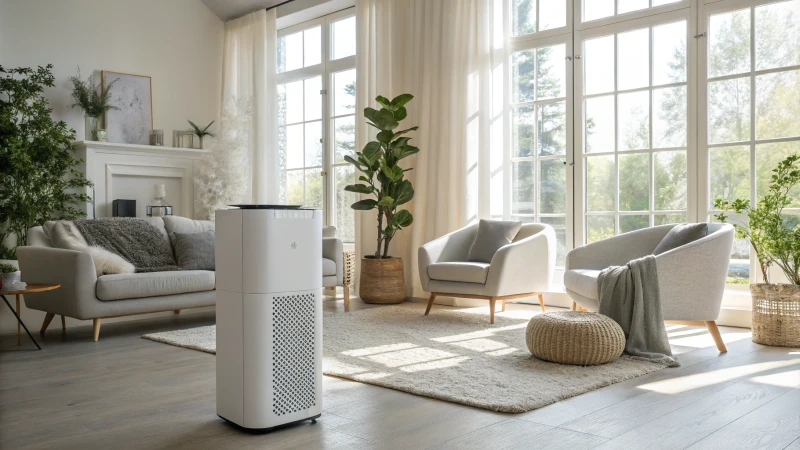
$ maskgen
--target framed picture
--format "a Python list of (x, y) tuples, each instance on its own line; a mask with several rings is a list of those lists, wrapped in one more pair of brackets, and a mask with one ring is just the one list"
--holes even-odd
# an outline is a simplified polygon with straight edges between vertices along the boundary
[(148, 145), (150, 132), (153, 128), (151, 77), (145, 76), (121, 73), (104, 70), (101, 73), (101, 83), (104, 89), (112, 82), (110, 104), (119, 108), (118, 110), (110, 110), (106, 112), (105, 120), (108, 142)]

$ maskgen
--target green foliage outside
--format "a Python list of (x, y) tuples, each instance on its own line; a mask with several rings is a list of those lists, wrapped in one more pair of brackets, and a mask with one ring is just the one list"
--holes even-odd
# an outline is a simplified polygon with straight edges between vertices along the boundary
[[(83, 191), (93, 184), (75, 169), (82, 161), (75, 157), (72, 142), (75, 138), (75, 131), (68, 128), (64, 121), (55, 122), (51, 117), (52, 110), (42, 94), (46, 87), (53, 87), (52, 64), (45, 67), (5, 69), (0, 65), (0, 241), (5, 240), (11, 233), (17, 236), (17, 245), (26, 245), (28, 229), (50, 220), (70, 220), (86, 215), (75, 206), (91, 199)], [(0, 258), (15, 259), (14, 249), (3, 248)]]
[(398, 165), (401, 160), (419, 152), (418, 148), (409, 144), (411, 138), (403, 135), (411, 131), (418, 130), (417, 126), (399, 131), (394, 131), (408, 114), (405, 105), (413, 99), (412, 94), (402, 94), (391, 100), (379, 95), (375, 100), (383, 107), (379, 110), (368, 107), (363, 110), (369, 125), (379, 130), (376, 141), (371, 141), (366, 144), (361, 152), (356, 152), (355, 157), (348, 155), (344, 156), (345, 160), (353, 165), (360, 172), (364, 174), (358, 177), (363, 183), (347, 185), (344, 190), (351, 192), (374, 195), (375, 199), (366, 199), (355, 202), (351, 205), (354, 210), (378, 210), (377, 222), (378, 236), (374, 258), (388, 258), (389, 245), (396, 232), (411, 225), (414, 218), (407, 209), (396, 209), (411, 200), (415, 194), (410, 181), (404, 179), (405, 172), (412, 169), (404, 169)]

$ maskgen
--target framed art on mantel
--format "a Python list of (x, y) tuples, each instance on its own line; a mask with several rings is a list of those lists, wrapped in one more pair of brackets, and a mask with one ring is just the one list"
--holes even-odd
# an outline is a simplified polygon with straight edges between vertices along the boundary
[(101, 83), (104, 88), (110, 83), (117, 80), (112, 91), (110, 103), (120, 109), (107, 111), (105, 117), (108, 142), (148, 145), (150, 132), (153, 128), (151, 77), (102, 70), (101, 75)]

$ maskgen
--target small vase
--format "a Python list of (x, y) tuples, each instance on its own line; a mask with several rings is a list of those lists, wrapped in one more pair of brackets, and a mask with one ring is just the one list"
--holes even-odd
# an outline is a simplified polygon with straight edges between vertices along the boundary
[(101, 125), (101, 118), (99, 117), (85, 116), (85, 139), (93, 141), (99, 141), (101, 136), (97, 135)]

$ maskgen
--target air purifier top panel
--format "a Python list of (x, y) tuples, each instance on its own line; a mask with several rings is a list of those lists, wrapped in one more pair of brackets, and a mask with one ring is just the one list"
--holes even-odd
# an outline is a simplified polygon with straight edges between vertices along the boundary
[(302, 205), (282, 205), (260, 204), (233, 204), (228, 206), (237, 208), (242, 209), (298, 209), (302, 208)]

